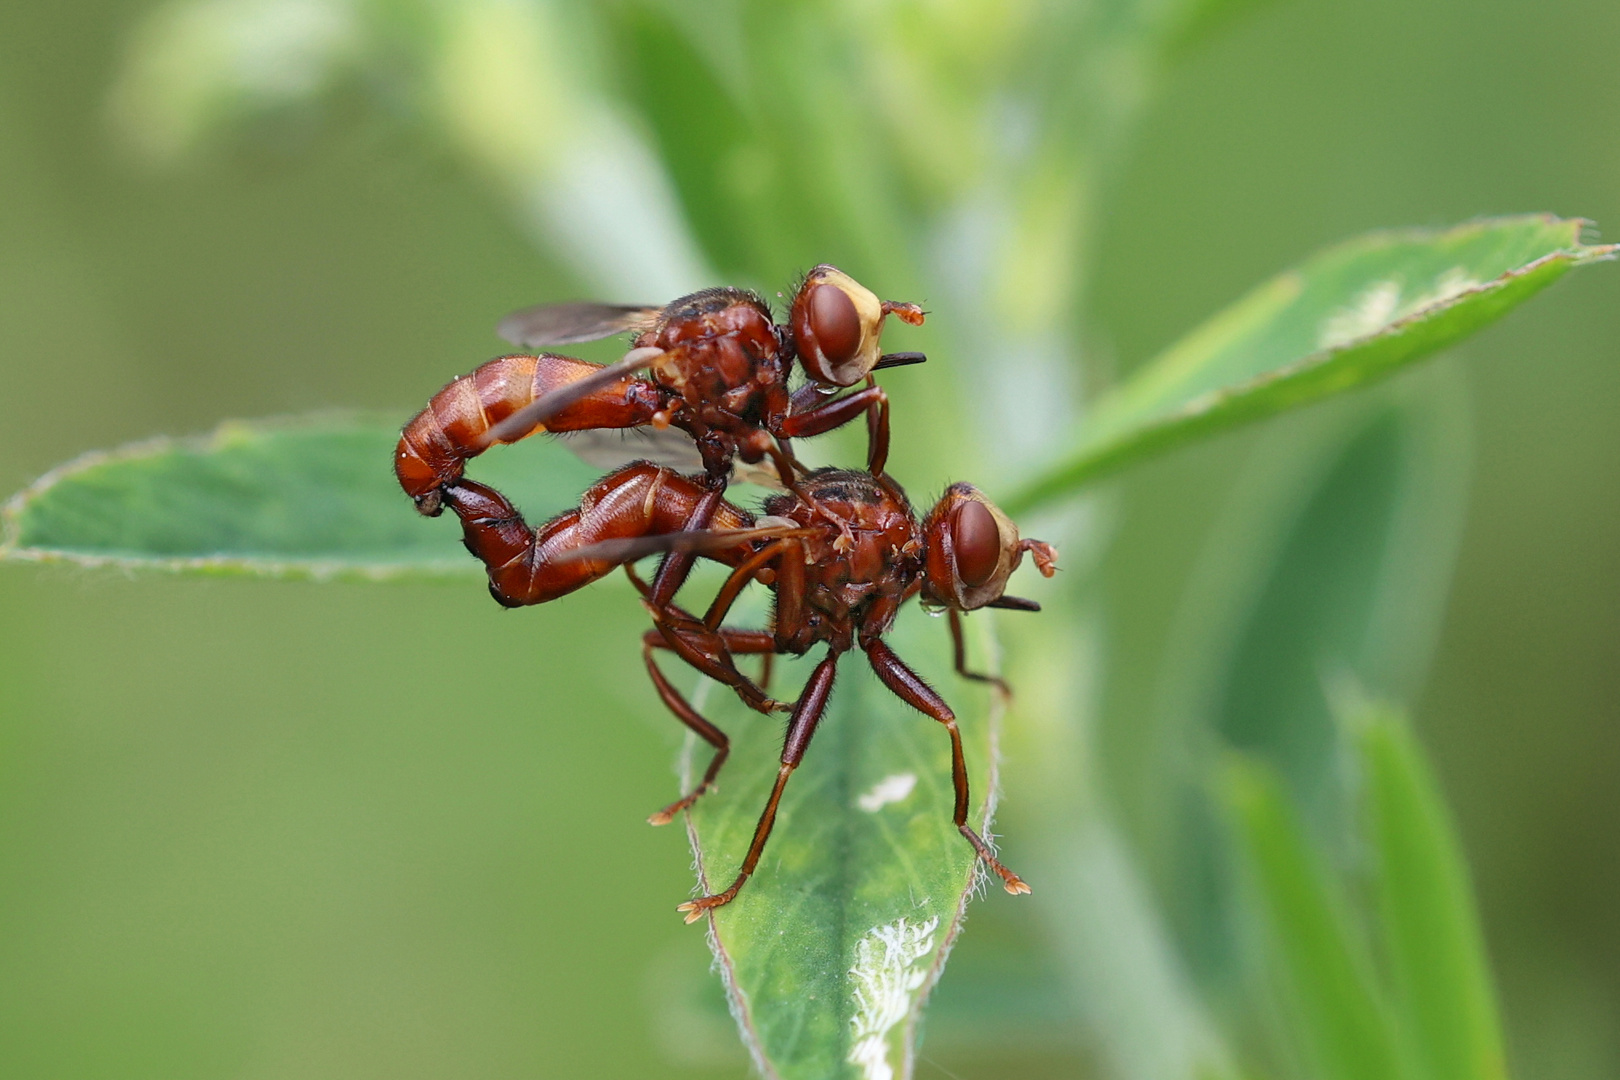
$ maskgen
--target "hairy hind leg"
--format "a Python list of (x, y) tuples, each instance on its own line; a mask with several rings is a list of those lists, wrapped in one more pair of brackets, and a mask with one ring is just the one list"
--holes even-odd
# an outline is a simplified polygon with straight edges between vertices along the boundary
[(706, 912), (732, 901), (755, 870), (765, 845), (773, 829), (780, 801), (787, 782), (800, 762), (824, 713), (833, 685), (839, 653), (830, 650), (812, 674), (798, 700), (786, 735), (777, 777), (758, 822), (749, 848), (734, 880), (725, 890), (678, 905), (678, 910), (685, 912), (687, 924), (696, 921)]
[(1008, 699), (1012, 696), (1010, 687), (1005, 680), (997, 676), (966, 670), (966, 650), (961, 613), (954, 607), (949, 610), (949, 626), (953, 641), (954, 668), (957, 674), (966, 679), (988, 683)]
[[(690, 793), (649, 817), (649, 824), (662, 825), (669, 823), (675, 815), (693, 805), (699, 797), (713, 789), (715, 780), (729, 753), (730, 745), (728, 737), (718, 727), (701, 715), (669, 681), (658, 666), (653, 655), (653, 649), (670, 647), (657, 630), (650, 630), (643, 636), (643, 656), (648, 673), (661, 700), (680, 721), (715, 748), (715, 753), (700, 782)], [(721, 631), (731, 652), (741, 654), (763, 652), (768, 656), (775, 646), (769, 635), (762, 632), (738, 631)]]
[(774, 637), (768, 632), (719, 627), (700, 620), (672, 602), (659, 603), (654, 591), (630, 565), (625, 564), (626, 574), (641, 595), (656, 627), (644, 634), (644, 641), (653, 647), (670, 649), (700, 673), (732, 688), (749, 707), (766, 714), (788, 710), (789, 706), (770, 698), (761, 686), (737, 670), (732, 659), (733, 655), (761, 655), (765, 657), (764, 682), (768, 682), (770, 657), (776, 651)]
[(1030, 892), (1029, 886), (999, 861), (979, 834), (968, 824), (969, 800), (968, 778), (960, 733), (953, 711), (924, 680), (914, 672), (881, 640), (873, 640), (865, 649), (874, 671), (885, 685), (906, 703), (945, 726), (951, 739), (952, 755), (952, 776), (955, 795), (953, 822), (988, 867), (1002, 878), (1006, 891), (1015, 895)]

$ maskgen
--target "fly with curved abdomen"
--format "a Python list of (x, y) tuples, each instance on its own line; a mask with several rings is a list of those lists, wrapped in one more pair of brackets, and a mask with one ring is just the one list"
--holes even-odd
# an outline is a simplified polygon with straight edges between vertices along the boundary
[[(502, 497), (471, 481), (445, 489), (445, 503), (461, 518), (465, 543), (489, 568), (491, 590), (504, 605), (540, 603), (582, 586), (623, 564), (644, 596), (656, 626), (643, 637), (644, 660), (659, 696), (674, 715), (716, 750), (698, 787), (649, 819), (663, 825), (710, 789), (729, 752), (729, 739), (677, 691), (658, 667), (654, 650), (669, 649), (702, 673), (730, 686), (748, 706), (762, 712), (791, 711), (778, 775), (736, 878), (726, 890), (680, 905), (690, 921), (733, 899), (757, 867), (788, 779), (803, 758), (830, 699), (839, 658), (858, 649), (890, 692), (944, 726), (952, 742), (953, 823), (1010, 893), (1028, 892), (1028, 885), (999, 862), (969, 822), (968, 776), (955, 714), (941, 697), (884, 642), (902, 605), (913, 596), (950, 612), (958, 674), (1003, 685), (966, 668), (960, 614), (986, 606), (1038, 611), (1038, 605), (1004, 595), (1007, 583), (1027, 552), (1045, 577), (1055, 573), (1056, 550), (1044, 542), (1021, 538), (1015, 525), (972, 485), (954, 484), (920, 521), (894, 480), (869, 473), (824, 468), (802, 477), (804, 497), (782, 494), (767, 499), (761, 518), (736, 507), (702, 482), (647, 463), (637, 463), (594, 484), (580, 506), (533, 530)], [(733, 569), (702, 619), (690, 614), (636, 576), (630, 564), (656, 553), (710, 558)], [(821, 645), (827, 649), (794, 704), (779, 703), (735, 667), (736, 655), (803, 654)], [(763, 629), (726, 627), (724, 621), (741, 590), (754, 581), (770, 589), (774, 599), (771, 626)], [(697, 532), (678, 527), (701, 511), (713, 526)], [(843, 527), (831, 524), (817, 507), (837, 515)]]
[[(462, 483), (466, 462), (495, 444), (514, 442), (539, 432), (595, 431), (644, 427), (680, 429), (693, 439), (708, 488), (724, 491), (736, 460), (752, 465), (769, 459), (782, 486), (805, 499), (789, 440), (823, 433), (865, 415), (869, 426), (868, 470), (881, 475), (886, 464), (889, 441), (888, 397), (872, 376), (876, 369), (921, 361), (920, 353), (881, 354), (878, 343), (888, 314), (918, 326), (925, 316), (917, 304), (882, 301), (842, 272), (824, 264), (811, 271), (797, 291), (785, 324), (776, 324), (763, 298), (736, 287), (707, 289), (658, 308), (584, 303), (544, 306), (509, 315), (500, 328), (520, 344), (539, 347), (635, 331), (633, 347), (620, 362), (604, 366), (547, 353), (499, 357), (443, 388), (403, 430), (395, 458), (396, 476), (421, 513), (438, 515), (450, 489)], [(686, 576), (691, 560), (678, 555), (667, 562), (657, 590), (669, 598)], [(810, 381), (795, 394), (787, 385), (796, 359)], [(705, 505), (686, 524), (688, 531), (708, 528)], [(864, 388), (828, 400), (824, 394), (864, 381)]]

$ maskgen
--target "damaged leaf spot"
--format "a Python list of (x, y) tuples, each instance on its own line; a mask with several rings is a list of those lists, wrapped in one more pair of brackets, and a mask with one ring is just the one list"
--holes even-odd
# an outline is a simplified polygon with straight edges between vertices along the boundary
[(915, 773), (908, 772), (886, 776), (869, 790), (858, 797), (855, 803), (859, 808), (869, 813), (875, 813), (886, 805), (903, 801), (910, 795), (917, 783), (917, 777)]
[(860, 1067), (863, 1080), (893, 1080), (894, 1071), (888, 1060), (888, 1033), (907, 1016), (915, 993), (927, 978), (926, 966), (918, 963), (932, 951), (939, 920), (933, 917), (917, 925), (902, 918), (893, 923), (872, 928), (856, 944), (856, 964), (849, 970), (855, 1011), (851, 1021), (854, 1037), (847, 1061)]

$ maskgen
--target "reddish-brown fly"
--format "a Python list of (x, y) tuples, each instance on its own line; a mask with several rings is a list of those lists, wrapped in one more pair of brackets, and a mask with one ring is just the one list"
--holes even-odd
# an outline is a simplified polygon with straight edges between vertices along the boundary
[[(786, 324), (776, 325), (766, 302), (756, 294), (736, 288), (713, 288), (678, 299), (662, 308), (586, 303), (545, 305), (509, 315), (499, 329), (511, 339), (534, 348), (587, 340), (635, 330), (634, 346), (620, 362), (605, 366), (547, 353), (499, 357), (445, 386), (403, 430), (395, 456), (396, 476), (423, 515), (440, 514), (445, 490), (461, 481), (467, 461), (494, 444), (515, 442), (534, 433), (672, 426), (689, 434), (696, 444), (710, 498), (696, 501), (682, 527), (689, 531), (707, 528), (737, 459), (755, 464), (770, 456), (781, 484), (803, 497), (789, 439), (821, 434), (865, 414), (869, 431), (868, 469), (881, 475), (889, 446), (888, 398), (871, 374), (878, 368), (921, 361), (921, 353), (882, 354), (878, 344), (888, 314), (918, 326), (925, 316), (917, 304), (883, 301), (835, 267), (818, 265), (797, 288)], [(666, 560), (656, 588), (667, 601), (689, 573), (692, 557), (679, 552)], [(796, 392), (789, 392), (789, 377), (796, 358), (809, 381)], [(840, 548), (851, 543), (849, 530), (823, 507), (816, 510), (840, 529)], [(829, 400), (826, 395), (864, 380), (865, 388)]]
[[(743, 289), (716, 288), (683, 297), (662, 308), (583, 303), (542, 306), (514, 314), (502, 323), (502, 332), (519, 343), (538, 348), (635, 331), (633, 347), (620, 362), (604, 366), (547, 353), (499, 357), (449, 384), (404, 429), (396, 457), (397, 478), (425, 515), (439, 513), (441, 489), (460, 480), (467, 461), (494, 444), (514, 442), (537, 432), (672, 426), (691, 435), (711, 486), (723, 488), (735, 458), (754, 464), (770, 456), (785, 487), (795, 488), (798, 471), (786, 440), (823, 433), (864, 414), (872, 426), (869, 467), (881, 473), (888, 451), (887, 397), (871, 376), (877, 368), (921, 360), (919, 353), (881, 355), (878, 341), (889, 313), (917, 326), (925, 316), (918, 305), (883, 301), (837, 269), (823, 265), (811, 271), (797, 291), (786, 324), (776, 324), (764, 299)], [(788, 383), (796, 359), (809, 380), (801, 392), (790, 393)], [(828, 401), (826, 394), (865, 380), (868, 386)]]
[[(484, 486), (466, 480), (443, 488), (444, 501), (462, 521), (465, 545), (489, 567), (491, 591), (505, 605), (539, 603), (560, 596), (651, 553), (666, 553), (658, 579), (649, 587), (631, 572), (656, 623), (643, 639), (645, 664), (661, 698), (674, 715), (715, 748), (714, 756), (697, 788), (650, 819), (662, 825), (708, 790), (729, 753), (729, 739), (681, 696), (658, 668), (653, 650), (669, 649), (703, 673), (734, 689), (749, 706), (762, 712), (791, 711), (778, 774), (736, 878), (726, 890), (680, 905), (690, 921), (734, 898), (757, 866), (788, 779), (801, 760), (827, 706), (840, 656), (860, 649), (883, 684), (908, 704), (945, 726), (951, 739), (955, 826), (1013, 894), (1029, 888), (999, 861), (969, 823), (968, 776), (955, 715), (943, 699), (884, 642), (901, 606), (912, 597), (950, 612), (957, 671), (965, 677), (998, 681), (966, 670), (959, 614), (988, 606), (1036, 611), (1037, 605), (1005, 595), (1006, 583), (1027, 551), (1046, 577), (1055, 571), (1056, 550), (1040, 541), (1021, 538), (1015, 525), (970, 484), (954, 484), (921, 521), (891, 478), (825, 468), (802, 477), (802, 495), (773, 495), (758, 518), (729, 503), (703, 481), (643, 462), (624, 468), (592, 486), (579, 506), (532, 530), (506, 501)], [(827, 649), (794, 704), (777, 703), (734, 665), (737, 654), (804, 654), (819, 645)], [(702, 619), (683, 611), (658, 587), (675, 555), (704, 556), (733, 568)], [(774, 615), (769, 629), (740, 629), (722, 625), (739, 593), (749, 582), (761, 582), (774, 594)], [(696, 531), (684, 527), (701, 512), (709, 527)]]

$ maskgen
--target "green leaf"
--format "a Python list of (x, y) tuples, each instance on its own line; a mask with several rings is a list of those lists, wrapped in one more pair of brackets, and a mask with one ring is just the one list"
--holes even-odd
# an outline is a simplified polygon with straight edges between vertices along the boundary
[(1288, 1002), (1322, 1075), (1333, 1080), (1404, 1080), (1415, 1076), (1389, 1012), (1374, 983), (1371, 963), (1352, 932), (1343, 904), (1313, 851), (1275, 773), (1257, 763), (1237, 761), (1224, 776), (1224, 791), (1238, 838), (1253, 870), (1271, 941), (1290, 993)]
[[(1060, 1052), (1077, 1041), (1074, 1005), (1065, 982), (1062, 954), (1045, 941), (1027, 903), (997, 903), (973, 910), (972, 933), (961, 936), (949, 955), (950, 974), (939, 983), (927, 1002), (927, 1057), (935, 1062), (955, 1056), (988, 1057), (1014, 1045), (1033, 1053)], [(682, 1064), (701, 1065), (717, 1072), (728, 1066), (736, 1075), (739, 1045), (724, 986), (703, 959), (680, 947), (654, 960), (650, 977), (655, 1026), (673, 1046), (673, 1057)], [(1021, 873), (1029, 868), (1021, 855), (1017, 864)], [(1049, 892), (1043, 876), (1042, 894)]]
[[(763, 1075), (788, 1079), (910, 1075), (924, 1000), (939, 975), (980, 871), (970, 846), (953, 826), (949, 738), (943, 726), (909, 708), (879, 683), (859, 652), (844, 655), (829, 708), (784, 796), (777, 822), (757, 872), (733, 902), (714, 913), (710, 939), (741, 1033)], [(700, 707), (734, 739), (719, 791), (698, 802), (688, 823), (704, 891), (723, 889), (735, 875), (777, 772), (782, 726), (742, 707), (729, 692), (716, 692)], [(942, 692), (960, 718), (976, 804), (971, 821), (981, 828), (994, 801), (994, 748), (1000, 709), (986, 690), (953, 674), (947, 627), (910, 609), (888, 639), (899, 655)], [(988, 661), (989, 619), (979, 614), (968, 620), (970, 656), (980, 667)], [(807, 660), (776, 673), (776, 696), (792, 698), (811, 669)], [(1014, 903), (996, 886), (992, 903)], [(698, 769), (707, 761), (707, 747), (699, 747)]]
[(1199, 328), (1097, 404), (1074, 446), (1003, 504), (1014, 515), (1063, 496), (1104, 473), (1192, 439), (1358, 387), (1451, 344), (1502, 315), (1576, 266), (1614, 256), (1617, 245), (1594, 246), (1581, 243), (1582, 222), (1542, 214), (1478, 221), (1444, 231), (1379, 232), (1327, 250), (1265, 284)]
[(1434, 779), (1405, 721), (1393, 710), (1372, 707), (1354, 722), (1365, 776), (1372, 845), (1377, 854), (1381, 921), (1396, 1000), (1429, 1075), (1439, 1080), (1502, 1080), (1507, 1074), (1495, 1000), (1463, 854)]
[[(48, 561), (219, 574), (247, 574), (273, 577), (391, 579), (412, 576), (480, 577), (484, 569), (459, 547), (460, 532), (450, 515), (434, 521), (421, 518), (397, 486), (391, 467), (399, 426), (380, 419), (325, 417), (304, 420), (226, 423), (207, 438), (154, 440), (107, 453), (90, 454), (52, 472), (12, 499), (4, 509), (0, 559)], [(533, 515), (555, 512), (576, 501), (597, 473), (552, 440), (532, 439), (479, 459), (472, 474), (506, 492)]]

